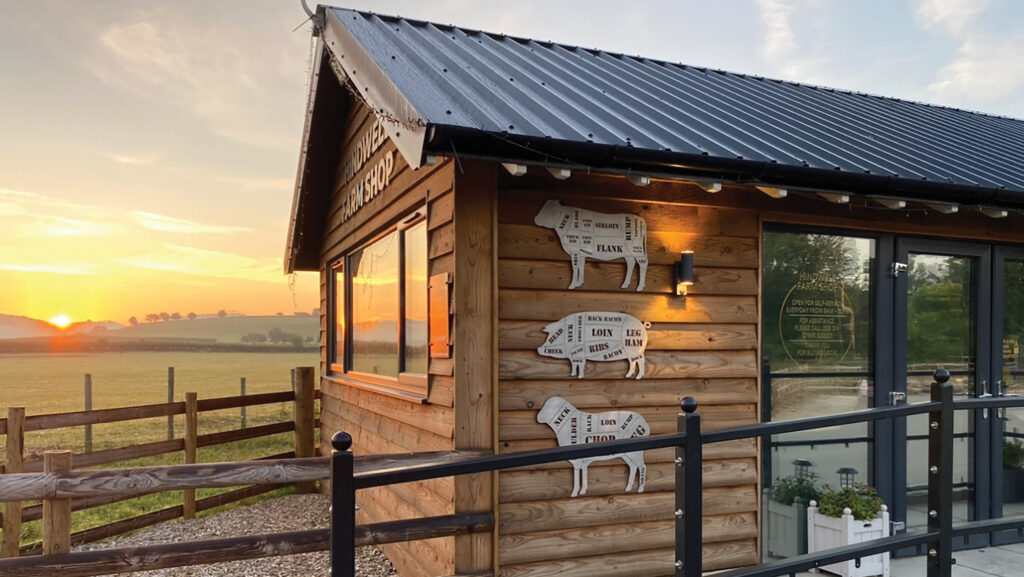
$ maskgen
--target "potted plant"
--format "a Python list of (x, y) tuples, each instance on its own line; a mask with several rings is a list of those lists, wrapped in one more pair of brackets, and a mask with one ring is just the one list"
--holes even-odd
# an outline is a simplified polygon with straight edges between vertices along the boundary
[[(838, 490), (826, 489), (818, 501), (812, 501), (807, 509), (808, 521), (808, 553), (815, 552), (886, 537), (890, 535), (889, 516), (886, 506), (882, 503), (875, 489), (860, 482)], [(824, 570), (846, 577), (889, 576), (889, 553), (884, 553), (860, 558), (859, 568), (854, 560), (823, 566)]]
[(765, 498), (767, 549), (769, 555), (777, 557), (789, 557), (805, 554), (807, 550), (807, 504), (819, 498), (821, 493), (815, 482), (818, 476), (812, 472), (792, 475), (775, 480), (772, 486), (765, 490)]
[(1003, 503), (1011, 503), (1024, 501), (1024, 443), (1016, 439), (1004, 440), (1003, 447)]

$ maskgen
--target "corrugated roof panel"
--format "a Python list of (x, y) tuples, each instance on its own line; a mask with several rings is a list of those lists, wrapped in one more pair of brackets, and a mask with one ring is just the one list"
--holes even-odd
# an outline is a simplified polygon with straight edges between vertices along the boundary
[(428, 124), (483, 131), (497, 137), (536, 137), (562, 141), (783, 165), (1024, 192), (1024, 121), (864, 94), (697, 68), (629, 56), (340, 9), (331, 10)]

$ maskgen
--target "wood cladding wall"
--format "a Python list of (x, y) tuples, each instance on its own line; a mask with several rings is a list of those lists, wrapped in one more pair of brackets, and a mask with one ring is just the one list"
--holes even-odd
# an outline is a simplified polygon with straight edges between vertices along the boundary
[[(695, 204), (684, 199), (707, 199), (711, 196), (695, 186), (677, 183), (641, 189), (620, 178), (573, 174), (569, 180), (557, 181), (538, 169), (523, 177), (500, 176), (498, 200), (498, 451), (512, 452), (557, 446), (551, 428), (537, 422), (537, 412), (548, 398), (558, 394), (586, 412), (626, 409), (643, 415), (656, 435), (675, 431), (680, 399), (692, 395), (698, 400), (706, 431), (758, 422), (758, 333), (759, 217), (755, 211)], [(499, 474), (497, 516), (500, 575), (511, 577), (594, 575), (673, 575), (674, 451), (669, 449), (646, 452), (647, 482), (645, 493), (625, 492), (628, 470), (622, 460), (594, 462), (590, 467), (587, 495), (571, 498), (572, 468), (568, 462)], [(709, 570), (757, 563), (758, 467), (755, 440), (745, 440), (709, 446), (704, 455), (704, 564)], [(570, 261), (553, 230), (535, 225), (534, 218), (547, 200), (554, 198), (567, 205), (605, 213), (628, 213), (643, 216), (647, 225), (647, 252), (650, 262), (644, 290), (638, 293), (636, 271), (627, 289), (620, 288), (625, 272), (625, 262), (587, 260), (584, 285), (567, 291), (572, 275)], [(587, 362), (584, 379), (570, 378), (570, 361), (540, 356), (536, 350), (545, 341), (544, 325), (581, 311), (624, 312), (649, 323), (645, 378), (626, 380), (627, 361)], [(671, 268), (682, 250), (694, 250), (696, 282), (685, 299), (675, 296)], [(653, 189), (682, 202), (653, 199), (646, 195)]]
[[(342, 383), (330, 376), (328, 353), (330, 313), (332, 307), (329, 278), (332, 264), (341, 256), (362, 244), (406, 214), (427, 205), (429, 274), (454, 273), (454, 174), (452, 161), (444, 161), (435, 166), (412, 170), (389, 141), (381, 146), (349, 183), (345, 183), (345, 161), (360, 137), (376, 120), (363, 106), (355, 107), (347, 120), (341, 156), (338, 161), (321, 250), (321, 347), (323, 454), (330, 453), (329, 440), (335, 431), (346, 431), (353, 436), (353, 450), (357, 455), (447, 450), (455, 448), (455, 418), (454, 361), (450, 359), (432, 359), (429, 366), (429, 394), (427, 403), (423, 404)], [(448, 478), (358, 491), (356, 500), (360, 506), (358, 523), (373, 523), (391, 520), (450, 514), (455, 510), (455, 482)], [(381, 547), (403, 577), (435, 577), (454, 573), (455, 537), (388, 545)], [(395, 166), (388, 186), (347, 219), (343, 219), (344, 202), (352, 184), (390, 151), (394, 153)]]

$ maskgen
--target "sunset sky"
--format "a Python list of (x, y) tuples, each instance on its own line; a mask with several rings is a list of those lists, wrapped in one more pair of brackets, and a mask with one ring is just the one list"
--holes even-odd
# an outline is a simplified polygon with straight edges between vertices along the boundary
[[(212, 313), (222, 309), (250, 314), (306, 312), (318, 306), (316, 274), (299, 274), (291, 284), (281, 269), (302, 127), (311, 42), (300, 0), (138, 1), (92, 0), (88, 2), (0, 0), (0, 314), (119, 321), (153, 312)], [(596, 1), (520, 0), (514, 3), (449, 0), (424, 1), (347, 1), (348, 7), (736, 71), (918, 100), (1022, 118), (1024, 107), (1024, 10), (1016, 0), (926, 0), (851, 2), (846, 0)]]

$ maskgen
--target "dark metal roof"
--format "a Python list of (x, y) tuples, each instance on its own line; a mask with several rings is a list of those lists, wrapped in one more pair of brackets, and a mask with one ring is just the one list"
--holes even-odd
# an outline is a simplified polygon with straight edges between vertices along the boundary
[[(1024, 121), (878, 96), (750, 76), (350, 10), (327, 8), (328, 26), (347, 38), (348, 47), (328, 46), (354, 86), (377, 111), (399, 110), (389, 99), (402, 102), (401, 121), (424, 128), (423, 154), (475, 154), (487, 157), (612, 167), (625, 170), (662, 169), (726, 175), (739, 180), (963, 202), (1024, 205)], [(362, 83), (374, 84), (374, 75), (394, 91), (368, 90)], [(362, 70), (352, 70), (353, 51), (361, 52)]]

